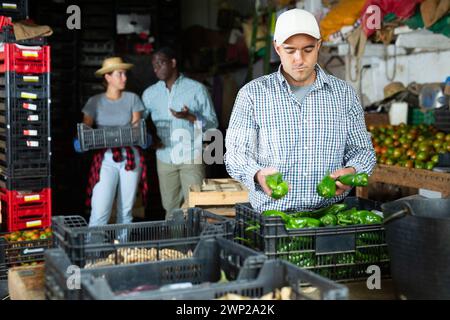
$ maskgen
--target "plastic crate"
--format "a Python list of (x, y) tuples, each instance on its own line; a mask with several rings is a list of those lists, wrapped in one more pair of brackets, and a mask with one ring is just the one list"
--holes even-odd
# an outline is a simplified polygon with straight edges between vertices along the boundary
[(51, 226), (51, 189), (44, 189), (37, 192), (23, 192), (2, 190), (1, 196), (2, 208), (1, 207), (3, 219), (6, 221), (6, 230), (10, 232), (19, 231), (28, 229), (45, 228)]
[(411, 108), (409, 109), (408, 118), (408, 124), (411, 125), (416, 125), (425, 124), (429, 125), (435, 123), (435, 115), (433, 111), (422, 112), (420, 109), (416, 108)]
[(31, 39), (21, 40), (17, 41), (12, 26), (4, 26), (0, 31), (0, 42), (9, 43), (15, 43), (20, 45), (33, 46), (43, 46), (47, 44), (47, 39), (44, 37), (36, 37)]
[(49, 122), (50, 112), (50, 105), (48, 99), (35, 100), (21, 99), (14, 99), (0, 99), (0, 125), (3, 124), (3, 127), (21, 125), (25, 126), (32, 125), (38, 125), (47, 126), (50, 132)]
[[(292, 230), (287, 230), (281, 218), (277, 217), (265, 217), (255, 210), (248, 204), (236, 204), (236, 236), (241, 241), (252, 248), (262, 251), (271, 259), (281, 259), (289, 261), (300, 267), (305, 268), (336, 281), (351, 281), (367, 278), (366, 269), (372, 265), (379, 265), (383, 276), (389, 276), (389, 260), (385, 235), (385, 228), (381, 225), (362, 225), (343, 227), (334, 227)], [(380, 204), (373, 201), (356, 198), (348, 198), (344, 201), (350, 207), (355, 207), (361, 210), (380, 210)], [(259, 224), (259, 228), (248, 228)]]
[[(172, 289), (166, 287), (165, 290), (159, 290), (143, 292), (127, 299), (152, 300), (210, 300), (219, 299), (228, 294), (236, 294), (247, 298), (256, 299), (286, 287), (292, 288), (292, 293), (291, 300), (348, 300), (348, 288), (316, 274), (298, 267), (285, 261), (277, 260), (265, 261), (259, 270), (256, 279), (253, 275), (254, 272), (248, 273), (246, 269), (241, 269), (241, 272), (236, 281), (231, 281), (225, 284), (217, 283), (195, 285), (189, 288), (184, 289), (175, 287)], [(115, 283), (113, 284), (105, 278), (92, 276), (88, 274), (82, 281), (82, 286), (85, 292), (84, 297), (99, 300), (112, 300), (121, 298), (114, 295)]]
[(147, 142), (147, 133), (145, 120), (141, 120), (137, 126), (119, 127), (111, 127), (99, 129), (93, 129), (83, 124), (78, 124), (78, 137), (82, 151), (119, 147), (136, 146), (146, 146)]
[[(219, 282), (222, 269), (229, 279), (236, 279), (239, 275), (242, 268), (248, 277), (256, 277), (257, 272), (267, 258), (255, 251), (242, 246), (229, 240), (218, 237), (219, 238), (202, 239), (198, 238), (174, 243), (167, 242), (161, 243), (140, 243), (138, 248), (153, 248), (158, 252), (169, 249), (181, 252), (191, 250), (189, 257), (174, 255), (168, 258), (160, 256), (155, 258), (153, 262), (138, 263), (131, 265), (119, 265), (80, 270), (81, 278), (100, 277), (105, 277), (113, 288), (118, 291), (127, 290), (145, 284), (150, 284), (156, 286), (189, 282), (197, 284), (209, 281)], [(94, 298), (97, 293), (87, 294), (83, 287), (79, 290), (67, 290), (68, 267), (74, 264), (62, 250), (52, 250), (46, 252), (46, 295), (48, 299), (85, 299)], [(112, 250), (120, 250), (120, 246), (118, 246)]]
[(22, 74), (25, 73), (34, 73), (39, 74), (46, 73), (50, 73), (50, 46), (35, 47), (29, 46), (24, 46), (12, 43), (4, 43), (3, 46), (2, 51), (0, 51), (0, 60), (2, 63), (0, 66), (0, 73), (9, 72), (14, 72)]
[(112, 41), (100, 42), (94, 41), (96, 42), (91, 42), (84, 41), (81, 45), (81, 51), (84, 53), (108, 54), (113, 54), (114, 52), (114, 42)]
[(5, 239), (5, 236), (9, 235), (9, 233), (2, 233), (0, 236), (0, 281), (8, 279), (8, 269), (25, 264), (40, 263), (44, 263), (44, 252), (48, 249), (52, 248), (53, 245), (52, 238), (35, 240), (30, 241), (12, 242)]
[(112, 38), (114, 37), (114, 31), (109, 28), (105, 29), (93, 29), (87, 30), (89, 29), (83, 29), (81, 34), (81, 38), (82, 40), (93, 41), (108, 41)]
[(46, 99), (50, 97), (50, 78), (49, 74), (43, 73), (44, 74), (29, 75), (6, 72), (0, 78), (0, 98), (4, 98), (10, 99), (10, 98), (35, 100)]
[(449, 108), (443, 108), (435, 110), (435, 124), (436, 128), (447, 133), (450, 133), (450, 112)]
[(51, 188), (51, 179), (49, 176), (45, 177), (41, 177), (19, 178), (10, 178), (4, 175), (0, 175), (0, 188), (3, 189), (21, 191), (38, 191), (47, 188)]
[(0, 2), (0, 15), (2, 16), (6, 16), (10, 17), (14, 20), (12, 21), (17, 21), (24, 20), (28, 18), (28, 0), (8, 0)]

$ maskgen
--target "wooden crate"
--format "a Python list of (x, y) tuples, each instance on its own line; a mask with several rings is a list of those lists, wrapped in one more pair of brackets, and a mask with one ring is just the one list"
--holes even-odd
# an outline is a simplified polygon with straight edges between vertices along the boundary
[(8, 275), (8, 282), (9, 292), (11, 300), (45, 300), (45, 276), (44, 272), (45, 268), (43, 264), (29, 267), (18, 267), (10, 269)]
[[(443, 173), (420, 169), (414, 169), (385, 165), (377, 165), (377, 166), (373, 174), (370, 178), (370, 183), (378, 182), (417, 189), (425, 189), (440, 192), (443, 198), (450, 198), (450, 173)], [(357, 197), (367, 198), (368, 194), (368, 188), (357, 188)]]
[(231, 179), (206, 179), (201, 186), (199, 185), (194, 185), (190, 187), (188, 203), (190, 208), (197, 207), (205, 208), (214, 213), (227, 216), (235, 216), (234, 207), (235, 203), (244, 203), (249, 201), (248, 190), (235, 180)]

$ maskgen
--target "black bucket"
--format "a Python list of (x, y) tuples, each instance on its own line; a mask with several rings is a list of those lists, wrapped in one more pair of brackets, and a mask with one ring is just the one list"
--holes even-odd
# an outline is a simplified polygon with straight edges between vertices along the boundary
[(423, 200), (400, 200), (386, 204), (382, 206), (385, 217), (386, 237), (391, 263), (391, 275), (399, 298), (406, 299), (446, 299), (450, 299), (450, 199), (425, 199)]

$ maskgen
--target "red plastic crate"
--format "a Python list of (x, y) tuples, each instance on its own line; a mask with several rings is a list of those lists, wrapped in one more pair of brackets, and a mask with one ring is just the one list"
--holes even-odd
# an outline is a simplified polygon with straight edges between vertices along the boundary
[(48, 46), (36, 47), (24, 46), (13, 43), (4, 43), (4, 51), (0, 53), (0, 73), (8, 72), (41, 74), (44, 73), (50, 73), (50, 66), (51, 62), (50, 57), (50, 47)]
[(11, 232), (19, 231), (28, 229), (45, 228), (51, 226), (51, 189), (44, 189), (39, 192), (23, 192), (3, 190), (1, 191), (2, 213), (3, 219), (6, 223), (6, 231)]

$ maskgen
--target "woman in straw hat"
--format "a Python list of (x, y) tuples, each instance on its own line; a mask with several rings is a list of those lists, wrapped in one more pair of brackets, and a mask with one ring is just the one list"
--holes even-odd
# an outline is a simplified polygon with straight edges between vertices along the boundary
[[(99, 150), (94, 156), (90, 172), (87, 192), (88, 196), (87, 205), (92, 207), (89, 226), (106, 225), (109, 221), (115, 196), (117, 190), (117, 224), (127, 224), (132, 222), (132, 211), (139, 183), (141, 179), (142, 193), (145, 201), (147, 188), (145, 161), (141, 147), (125, 147)], [(91, 127), (95, 125), (100, 128), (105, 127), (122, 127), (137, 123), (141, 118), (141, 113), (144, 109), (143, 103), (136, 94), (125, 91), (127, 79), (126, 72), (134, 66), (132, 64), (124, 63), (120, 57), (112, 57), (104, 60), (102, 68), (96, 71), (95, 75), (104, 79), (106, 92), (94, 96), (89, 99), (82, 111), (84, 115), (83, 123)]]

